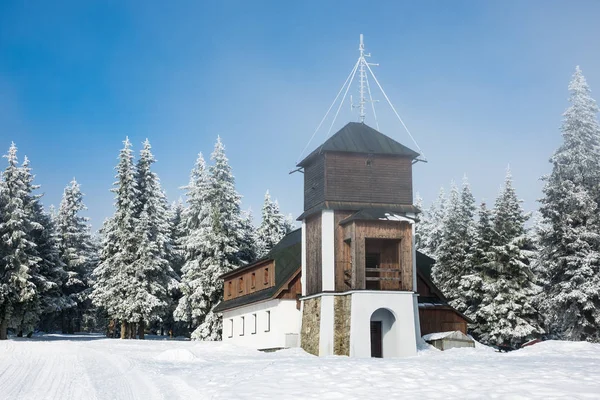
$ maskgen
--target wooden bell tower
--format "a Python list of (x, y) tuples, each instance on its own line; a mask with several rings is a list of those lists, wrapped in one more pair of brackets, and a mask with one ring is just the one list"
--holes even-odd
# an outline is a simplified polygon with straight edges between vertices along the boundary
[[(414, 325), (409, 332), (400, 332), (400, 327), (418, 320), (415, 315), (416, 299), (416, 282), (414, 238), (414, 219), (418, 210), (412, 205), (412, 167), (417, 153), (363, 123), (349, 123), (298, 164), (304, 171), (304, 213), (299, 217), (303, 227), (302, 281), (303, 295), (302, 347), (314, 354), (325, 355), (332, 354), (368, 356), (367, 343), (383, 339), (364, 338), (372, 313), (383, 308), (394, 314), (396, 334), (410, 338), (408, 351), (398, 343), (388, 345), (388, 357), (413, 353), (415, 341)], [(386, 356), (386, 345), (382, 354)]]
[[(359, 77), (359, 101), (351, 107), (359, 109), (359, 122), (350, 122), (297, 164), (298, 170), (304, 171), (304, 212), (299, 218), (302, 222), (302, 299), (301, 346), (308, 352), (317, 355), (344, 355), (362, 357), (392, 357), (416, 355), (416, 341), (420, 338), (417, 293), (416, 253), (414, 243), (414, 222), (418, 211), (413, 205), (412, 167), (419, 154), (378, 131), (365, 124), (366, 104), (371, 103), (376, 124), (378, 128), (368, 77), (368, 72), (410, 137), (410, 133), (375, 76), (371, 68), (375, 64), (367, 62), (362, 33), (360, 34), (359, 58), (331, 107), (319, 125), (318, 130), (344, 89), (344, 95), (337, 109), (338, 113), (357, 72)], [(329, 129), (336, 121), (336, 113)]]

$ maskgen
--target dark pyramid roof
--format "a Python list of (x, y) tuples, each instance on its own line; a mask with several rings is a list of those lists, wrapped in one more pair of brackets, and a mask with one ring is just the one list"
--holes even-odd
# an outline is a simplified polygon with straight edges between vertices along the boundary
[(350, 122), (327, 140), (297, 165), (301, 167), (305, 165), (310, 159), (319, 154), (326, 151), (393, 155), (409, 157), (413, 159), (420, 155), (418, 153), (403, 145), (363, 123)]

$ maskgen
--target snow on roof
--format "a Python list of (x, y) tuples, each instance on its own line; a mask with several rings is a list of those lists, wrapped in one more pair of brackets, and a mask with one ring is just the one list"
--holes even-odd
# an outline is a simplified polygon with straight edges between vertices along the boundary
[(379, 220), (386, 220), (393, 221), (408, 222), (411, 224), (415, 223), (414, 219), (408, 218), (404, 216), (398, 214), (386, 212), (383, 217), (380, 217)]
[(428, 334), (423, 336), (423, 338), (426, 342), (444, 339), (469, 339), (469, 337), (464, 334), (460, 331), (448, 331), (446, 332), (440, 332)]

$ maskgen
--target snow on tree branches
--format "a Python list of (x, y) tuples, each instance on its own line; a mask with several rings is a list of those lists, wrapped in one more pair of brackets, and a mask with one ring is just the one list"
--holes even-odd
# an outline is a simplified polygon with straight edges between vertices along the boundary
[(84, 314), (90, 306), (89, 295), (91, 290), (90, 275), (95, 267), (96, 258), (96, 249), (93, 243), (87, 218), (80, 215), (86, 208), (83, 202), (83, 195), (77, 182), (74, 178), (64, 190), (62, 199), (57, 213), (54, 219), (57, 231), (57, 238), (60, 258), (64, 265), (67, 277), (62, 289), (63, 293), (70, 299), (72, 305), (64, 310), (62, 316), (62, 325), (63, 333), (73, 333), (81, 330)]
[(540, 254), (539, 261), (544, 283), (544, 294), (541, 302), (543, 307), (547, 329), (557, 338), (600, 341), (600, 228), (599, 213), (600, 195), (599, 191), (600, 171), (600, 129), (597, 118), (598, 108), (581, 70), (577, 67), (569, 86), (571, 104), (565, 112), (561, 130), (563, 141), (550, 160), (552, 167), (551, 174), (542, 178), (545, 183), (540, 209), (542, 217), (540, 233)]
[(199, 340), (217, 340), (221, 338), (222, 326), (222, 318), (213, 312), (214, 307), (223, 299), (223, 285), (219, 277), (223, 274), (252, 261), (255, 257), (254, 240), (254, 231), (251, 221), (251, 215), (242, 213), (240, 207), (241, 198), (235, 189), (235, 181), (220, 138), (218, 138), (211, 159), (214, 163), (208, 169), (201, 153), (191, 174), (187, 190), (187, 208), (184, 214), (186, 235), (182, 240), (185, 256), (185, 263), (182, 269), (182, 280), (180, 286), (182, 295), (174, 314), (176, 320), (188, 323), (188, 328), (193, 329), (192, 338)]
[(204, 317), (201, 323), (192, 334), (192, 338), (202, 340), (217, 340), (221, 338), (222, 328), (222, 319), (213, 312), (214, 307), (223, 299), (223, 282), (218, 278), (223, 274), (243, 265), (244, 261), (240, 259), (240, 245), (243, 239), (241, 227), (242, 223), (240, 206), (241, 196), (235, 191), (234, 180), (228, 160), (225, 154), (225, 149), (219, 136), (211, 157), (213, 164), (209, 167), (210, 177), (210, 183), (207, 200), (210, 209), (207, 221), (207, 234), (204, 238), (206, 251), (205, 256), (201, 261), (200, 285), (203, 299), (201, 306)]
[(95, 304), (104, 308), (110, 317), (122, 321), (122, 336), (135, 337), (135, 325), (138, 329), (142, 339), (146, 322), (160, 320), (167, 310), (169, 296), (168, 287), (175, 275), (171, 268), (167, 255), (171, 242), (166, 200), (157, 176), (150, 170), (154, 160), (148, 140), (144, 143), (138, 163), (134, 166), (130, 141), (126, 139), (120, 153), (114, 192), (116, 193), (115, 214), (105, 224), (103, 231), (103, 243), (101, 255), (101, 262), (94, 272), (95, 282), (92, 298)]
[(474, 216), (475, 206), (468, 182), (465, 177), (462, 192), (452, 183), (448, 206), (443, 223), (441, 242), (435, 251), (437, 261), (432, 271), (432, 277), (434, 281), (454, 306), (461, 311), (465, 310), (466, 306), (460, 286), (461, 277), (470, 273), (469, 256), (475, 239)]
[(33, 225), (30, 214), (26, 210), (28, 193), (27, 183), (23, 181), (24, 177), (18, 166), (17, 149), (13, 142), (6, 157), (8, 164), (2, 176), (0, 193), (1, 197), (0, 202), (1, 209), (0, 234), (3, 257), (0, 260), (0, 331), (0, 339), (6, 339), (10, 320), (16, 316), (24, 304), (35, 301), (37, 294), (32, 275), (40, 260), (35, 253), (35, 245), (32, 241), (30, 235)]
[(493, 219), (492, 244), (488, 252), (482, 251), (484, 262), (480, 268), (483, 278), (483, 296), (476, 315), (477, 325), (475, 332), (482, 341), (498, 345), (507, 344), (514, 347), (544, 332), (539, 325), (539, 314), (532, 304), (539, 290), (530, 267), (533, 251), (533, 245), (529, 240), (525, 227), (528, 216), (524, 214), (512, 184), (512, 177), (508, 170), (504, 186), (495, 204)]
[(268, 190), (265, 195), (262, 211), (262, 221), (260, 226), (257, 231), (258, 251), (259, 257), (263, 257), (291, 230), (284, 216), (280, 213), (277, 201), (272, 201)]

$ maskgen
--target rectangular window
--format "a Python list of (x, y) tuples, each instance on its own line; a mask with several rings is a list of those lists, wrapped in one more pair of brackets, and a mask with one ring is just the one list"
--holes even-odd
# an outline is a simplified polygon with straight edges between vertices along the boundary
[(264, 285), (268, 285), (269, 283), (269, 270), (270, 269), (266, 268), (264, 270)]
[(243, 292), (243, 285), (244, 287), (243, 277), (240, 277), (238, 281), (238, 292), (241, 293)]
[(241, 323), (240, 336), (244, 336), (245, 324), (245, 317), (241, 317)]
[(234, 324), (233, 319), (229, 319), (229, 333), (228, 337), (231, 338), (233, 337)]
[(256, 285), (256, 274), (254, 271), (251, 275), (251, 288), (254, 289)]
[(232, 295), (233, 290), (232, 287), (232, 281), (228, 281), (228, 297), (231, 297)]
[(252, 314), (253, 318), (252, 332), (250, 333), (255, 334), (256, 334), (257, 330), (257, 316), (256, 314)]
[(270, 327), (271, 323), (270, 318), (271, 316), (270, 311), (266, 311), (266, 325), (265, 332), (270, 332)]

